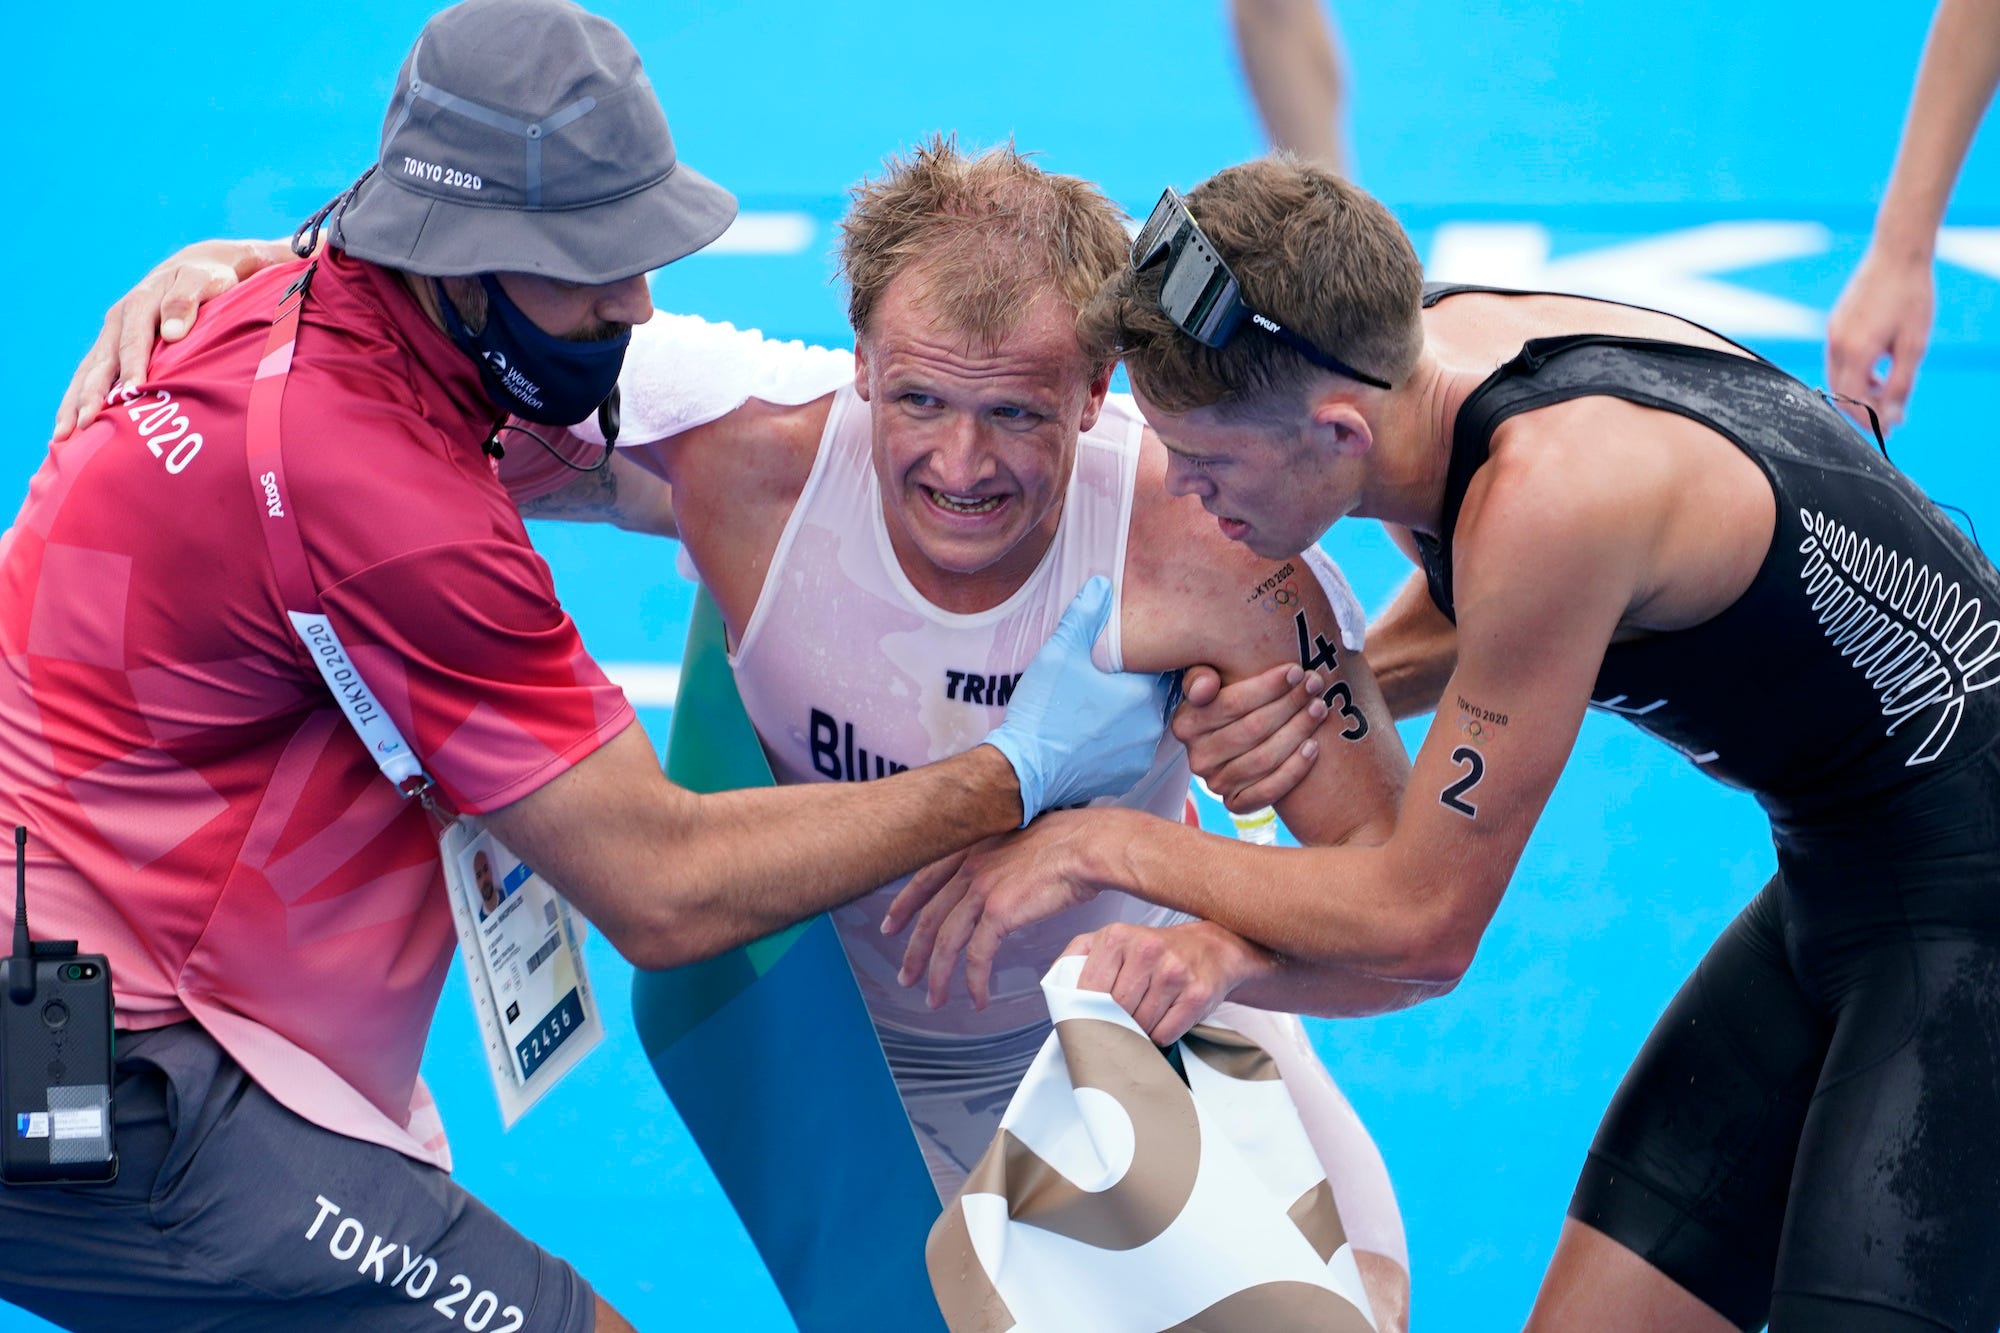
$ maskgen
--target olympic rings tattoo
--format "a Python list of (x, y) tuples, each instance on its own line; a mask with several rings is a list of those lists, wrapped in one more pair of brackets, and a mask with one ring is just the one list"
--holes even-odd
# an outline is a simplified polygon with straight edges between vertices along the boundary
[(1270, 614), (1299, 604), (1301, 600), (1297, 591), (1296, 583), (1286, 583), (1263, 597), (1261, 603), (1262, 609)]

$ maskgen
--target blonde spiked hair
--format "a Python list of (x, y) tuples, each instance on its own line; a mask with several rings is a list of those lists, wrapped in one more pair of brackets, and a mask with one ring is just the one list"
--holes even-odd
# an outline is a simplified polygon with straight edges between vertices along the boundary
[(1126, 263), (1129, 245), (1121, 211), (1088, 181), (1044, 171), (1010, 143), (972, 154), (958, 148), (955, 136), (933, 133), (909, 152), (887, 158), (883, 172), (854, 186), (841, 228), (840, 270), (849, 290), (849, 319), (857, 338), (866, 338), (871, 317), (888, 285), (904, 271), (919, 273), (924, 300), (942, 324), (962, 330), (984, 347), (995, 347), (1040, 293), (1051, 289), (1076, 312)]

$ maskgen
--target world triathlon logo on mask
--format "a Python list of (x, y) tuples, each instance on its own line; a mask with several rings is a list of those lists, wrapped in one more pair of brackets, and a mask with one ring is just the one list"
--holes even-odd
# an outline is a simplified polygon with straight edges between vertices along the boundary
[(1830, 644), (1860, 672), (1869, 688), (1877, 693), (1890, 737), (1911, 720), (1931, 723), (1904, 766), (1933, 762), (1953, 739), (1969, 694), (2000, 684), (2000, 621), (1956, 580), (1885, 547), (1819, 512), (1799, 511), (1806, 534), (1799, 547), (1803, 560), (1800, 572), (1812, 610)]
[(541, 387), (510, 365), (505, 354), (497, 350), (489, 350), (482, 353), (484, 359), (505, 390), (514, 395), (531, 408), (539, 409), (544, 405)]

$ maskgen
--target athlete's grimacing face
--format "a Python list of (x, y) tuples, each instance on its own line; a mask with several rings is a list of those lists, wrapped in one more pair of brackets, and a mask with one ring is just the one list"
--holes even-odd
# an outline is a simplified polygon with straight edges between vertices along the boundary
[(1212, 406), (1183, 413), (1169, 413), (1135, 390), (1135, 402), (1169, 454), (1166, 487), (1173, 496), (1194, 495), (1216, 519), (1224, 535), (1268, 559), (1282, 559), (1314, 545), (1332, 523), (1347, 512), (1353, 498), (1339, 496), (1339, 465), (1314, 464), (1299, 446), (1296, 433), (1258, 422), (1223, 419)]
[(908, 269), (890, 282), (857, 340), (856, 390), (871, 405), (872, 455), (892, 543), (912, 583), (942, 605), (965, 599), (995, 605), (1031, 574), (1053, 538), (1074, 463), (1078, 435), (1094, 424), (1110, 379), (1108, 369), (1093, 376), (1074, 335), (1075, 312), (1051, 290), (1035, 298), (993, 348), (940, 321), (925, 307), (922, 273)]

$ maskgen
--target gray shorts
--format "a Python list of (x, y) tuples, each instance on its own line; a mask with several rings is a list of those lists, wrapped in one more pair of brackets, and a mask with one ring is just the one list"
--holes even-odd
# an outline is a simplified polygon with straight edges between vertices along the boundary
[(876, 1032), (942, 1203), (955, 1198), (972, 1168), (989, 1148), (1004, 1114), (1026, 1072), (1054, 1027), (1044, 1021), (1014, 1031), (976, 1036), (918, 1035), (883, 1025)]
[(586, 1333), (594, 1327), (594, 1293), (569, 1265), (534, 1245), (439, 1171), (393, 1151), (322, 1130), (270, 1099), (196, 1024), (186, 1024), (118, 1036), (114, 1115), (121, 1172), (112, 1185), (0, 1190), (0, 1298), (74, 1330), (408, 1330), (412, 1333)]

